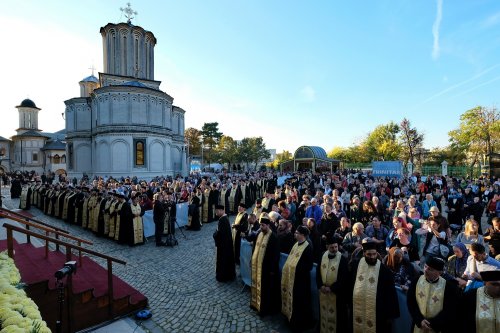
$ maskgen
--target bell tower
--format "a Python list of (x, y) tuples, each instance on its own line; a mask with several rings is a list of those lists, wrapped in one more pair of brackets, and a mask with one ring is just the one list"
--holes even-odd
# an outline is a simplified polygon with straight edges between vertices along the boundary
[(110, 23), (100, 29), (103, 40), (103, 72), (107, 74), (123, 76), (149, 80), (154, 80), (154, 48), (157, 42), (153, 33), (145, 30), (142, 27), (133, 25), (131, 21), (137, 13), (130, 8), (130, 3), (127, 8), (121, 8), (127, 19), (127, 23), (114, 24)]
[(33, 101), (29, 99), (26, 99), (21, 102), (21, 104), (15, 108), (17, 108), (19, 113), (19, 127), (16, 131), (20, 134), (30, 130), (41, 131), (38, 127), (38, 113), (41, 109), (37, 107)]

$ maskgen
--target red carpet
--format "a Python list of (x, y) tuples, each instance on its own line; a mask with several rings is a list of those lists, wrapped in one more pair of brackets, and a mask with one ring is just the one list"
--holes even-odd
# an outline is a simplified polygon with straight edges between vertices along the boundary
[[(48, 258), (45, 258), (45, 247), (36, 248), (30, 244), (19, 244), (14, 241), (14, 248), (15, 252), (14, 259), (16, 265), (20, 272), (23, 282), (29, 285), (40, 282), (48, 281), (48, 286), (51, 290), (56, 288), (54, 274), (57, 270), (61, 269), (66, 261), (66, 255), (60, 252), (49, 252)], [(88, 257), (82, 257), (82, 267), (78, 266), (76, 274), (73, 277), (73, 293), (78, 294), (92, 289), (94, 297), (99, 297), (107, 294), (107, 270)], [(130, 296), (130, 304), (137, 304), (138, 302), (146, 300), (146, 297), (138, 291), (116, 276), (113, 276), (113, 297), (115, 300)], [(0, 251), (6, 250), (7, 246), (7, 240), (0, 240)], [(73, 260), (78, 261), (78, 257), (73, 254)]]

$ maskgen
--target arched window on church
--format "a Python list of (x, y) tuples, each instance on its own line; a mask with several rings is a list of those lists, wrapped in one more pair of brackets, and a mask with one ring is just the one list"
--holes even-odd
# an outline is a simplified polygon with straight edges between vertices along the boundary
[(145, 157), (146, 153), (145, 148), (145, 144), (146, 140), (144, 139), (134, 139), (134, 148), (135, 166), (141, 167), (145, 166)]
[(73, 143), (68, 143), (68, 152), (69, 158), (68, 169), (71, 170), (73, 169)]
[(66, 155), (62, 155), (61, 158), (61, 163), (64, 164), (66, 163)]
[(61, 157), (57, 154), (53, 156), (52, 163), (55, 164), (59, 164), (61, 163), (60, 158)]

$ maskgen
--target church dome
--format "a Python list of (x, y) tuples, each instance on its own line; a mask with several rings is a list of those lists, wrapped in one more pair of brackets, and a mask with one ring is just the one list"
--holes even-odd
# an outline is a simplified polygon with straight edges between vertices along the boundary
[(99, 81), (94, 75), (90, 75), (92, 76), (89, 76), (81, 80), (81, 82), (90, 82), (99, 83)]
[(26, 107), (39, 109), (32, 100), (28, 99), (24, 99), (18, 107)]

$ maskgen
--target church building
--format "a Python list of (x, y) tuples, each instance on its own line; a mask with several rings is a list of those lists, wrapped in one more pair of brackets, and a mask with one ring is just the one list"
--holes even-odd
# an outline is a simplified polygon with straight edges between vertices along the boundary
[(66, 148), (64, 140), (65, 134), (64, 130), (53, 133), (42, 132), (38, 127), (38, 117), (41, 110), (31, 99), (25, 99), (16, 107), (19, 114), (19, 124), (15, 135), (8, 139), (0, 137), (0, 175), (4, 172), (35, 172), (39, 175), (53, 173), (57, 175), (66, 173)]
[(80, 96), (65, 101), (67, 176), (80, 178), (83, 174), (117, 178), (136, 175), (139, 179), (150, 179), (156, 176), (166, 175), (187, 175), (187, 165), (186, 146), (184, 138), (184, 119), (185, 111), (181, 108), (173, 105), (173, 97), (160, 89), (161, 82), (154, 79), (154, 48), (157, 42), (153, 33), (131, 23), (130, 15), (127, 23), (110, 23), (100, 29), (103, 42), (103, 72), (98, 74), (98, 78), (92, 75), (80, 81)]

